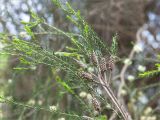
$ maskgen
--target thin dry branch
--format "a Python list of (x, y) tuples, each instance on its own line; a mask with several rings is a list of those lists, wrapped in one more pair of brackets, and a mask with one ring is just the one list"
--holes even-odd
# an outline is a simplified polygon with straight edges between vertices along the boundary
[(118, 101), (118, 100), (115, 96), (113, 92), (108, 83), (104, 82), (106, 81), (101, 73), (101, 71), (98, 59), (97, 60), (98, 74), (98, 78), (99, 82), (103, 85), (105, 84), (105, 86), (102, 86), (104, 90), (107, 94), (113, 104), (114, 104), (121, 114), (123, 116), (124, 120), (132, 120), (131, 116), (130, 115)]
[[(124, 100), (121, 95), (121, 92), (124, 86), (126, 85), (125, 80), (125, 74), (129, 66), (129, 64), (124, 64), (124, 66), (123, 66), (121, 71), (117, 78), (121, 77), (120, 78), (121, 82), (119, 86), (117, 95), (118, 99), (119, 100), (124, 103)], [(136, 36), (136, 40), (135, 44), (137, 44), (141, 39), (141, 37), (140, 37), (143, 30), (147, 28), (148, 27), (147, 24), (145, 24), (140, 28), (139, 29), (137, 32)], [(134, 47), (133, 47), (128, 57), (129, 60), (133, 60), (135, 53)], [(117, 114), (113, 113), (110, 118), (109, 120), (114, 120), (116, 116), (116, 115)]]

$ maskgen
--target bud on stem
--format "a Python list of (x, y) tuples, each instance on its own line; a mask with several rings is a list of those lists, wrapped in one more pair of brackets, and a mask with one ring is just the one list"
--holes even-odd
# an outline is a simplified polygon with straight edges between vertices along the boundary
[(90, 59), (91, 61), (94, 65), (98, 65), (97, 64), (98, 59), (95, 52), (94, 52), (90, 55)]
[(79, 73), (79, 74), (82, 79), (93, 80), (93, 78), (92, 74), (82, 71), (82, 72)]

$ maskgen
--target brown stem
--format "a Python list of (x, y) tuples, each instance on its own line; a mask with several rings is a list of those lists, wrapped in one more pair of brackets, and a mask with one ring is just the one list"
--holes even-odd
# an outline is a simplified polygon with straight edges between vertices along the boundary
[[(121, 105), (119, 103), (117, 99), (109, 86), (103, 86), (103, 88), (113, 103), (117, 108), (122, 115), (125, 120), (132, 120), (130, 116), (127, 112), (128, 111), (125, 111)], [(104, 80), (99, 79), (101, 84), (104, 84), (103, 81)]]
[(109, 74), (108, 84), (110, 84), (112, 76), (112, 71), (110, 69)]
[(108, 83), (106, 84), (104, 79), (102, 79), (103, 77), (101, 73), (101, 70), (99, 65), (99, 61), (97, 59), (97, 61), (98, 65), (97, 63), (98, 71), (98, 77), (99, 81), (102, 85), (107, 84), (104, 86), (102, 86), (105, 91), (109, 97), (110, 99), (117, 108), (121, 114), (123, 116), (124, 120), (132, 120), (132, 119), (129, 113), (126, 111), (125, 110), (119, 103), (113, 92)]

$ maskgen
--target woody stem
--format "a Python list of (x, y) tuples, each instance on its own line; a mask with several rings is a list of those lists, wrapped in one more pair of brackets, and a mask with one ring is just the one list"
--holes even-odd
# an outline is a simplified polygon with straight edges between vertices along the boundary
[[(102, 86), (105, 91), (109, 97), (110, 99), (117, 108), (121, 114), (123, 116), (124, 120), (132, 120), (132, 119), (127, 111), (125, 111), (125, 110), (119, 103), (112, 90), (109, 85), (108, 83), (106, 86)], [(101, 71), (98, 60), (97, 61), (98, 65), (97, 63), (98, 71), (98, 78), (101, 84), (104, 85), (105, 83), (105, 81), (102, 76)]]

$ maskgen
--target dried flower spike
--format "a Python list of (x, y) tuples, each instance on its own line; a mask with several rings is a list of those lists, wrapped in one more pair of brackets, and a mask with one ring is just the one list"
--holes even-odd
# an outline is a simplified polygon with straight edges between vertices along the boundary
[(100, 112), (101, 110), (100, 104), (98, 100), (95, 98), (93, 98), (92, 101), (93, 106), (96, 111)]
[(79, 74), (81, 78), (89, 80), (93, 80), (93, 76), (89, 73), (82, 71), (83, 72), (79, 72), (81, 73)]
[(97, 62), (98, 60), (95, 52), (93, 52), (90, 56), (90, 58), (91, 62), (95, 65), (97, 65)]
[(108, 69), (112, 71), (114, 67), (114, 63), (115, 61), (113, 57), (111, 56), (109, 61), (108, 62)]
[(106, 59), (105, 58), (101, 58), (100, 62), (100, 66), (101, 72), (105, 72), (107, 69)]

